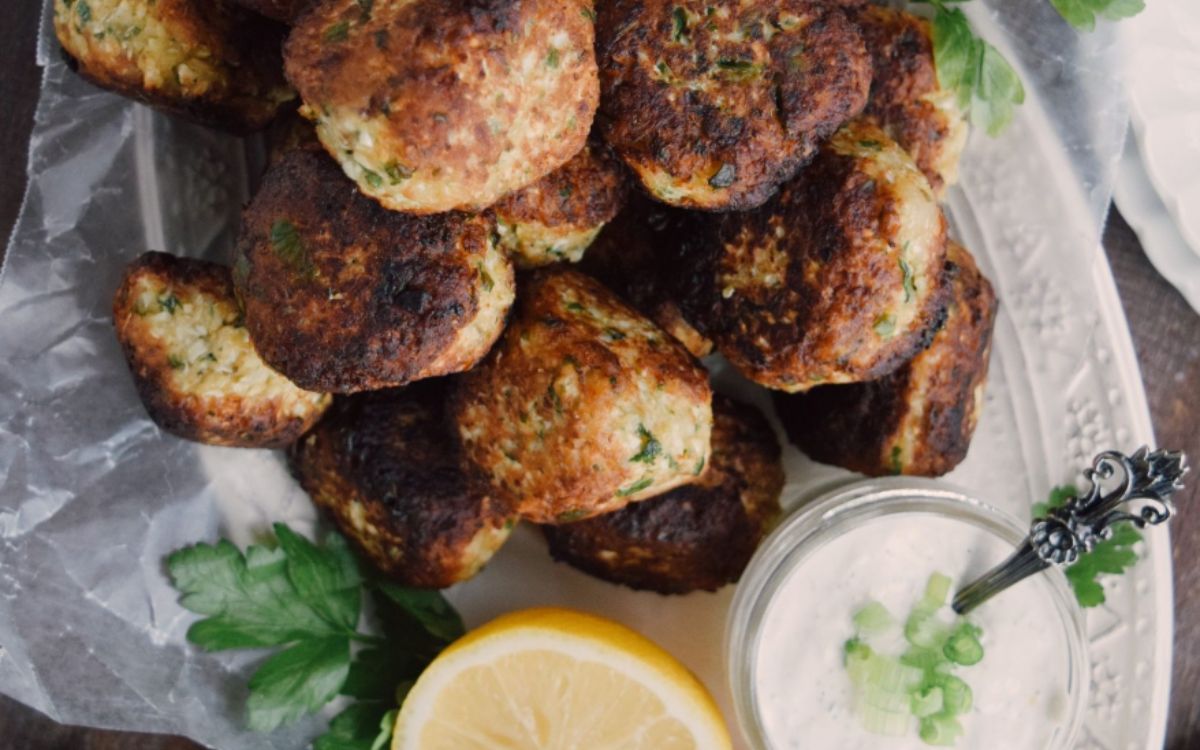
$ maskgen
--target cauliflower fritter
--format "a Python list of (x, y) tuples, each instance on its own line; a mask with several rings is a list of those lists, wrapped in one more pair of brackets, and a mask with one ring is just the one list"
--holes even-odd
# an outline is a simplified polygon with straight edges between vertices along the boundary
[(691, 224), (688, 212), (672, 208), (636, 194), (625, 209), (602, 230), (581, 263), (580, 269), (596, 278), (678, 340), (698, 359), (712, 352), (713, 343), (686, 320), (673, 296), (673, 278), (678, 272), (678, 257), (682, 238)]
[(301, 148), (288, 153), (266, 173), (260, 190), (244, 212), (234, 277), (254, 345), (267, 362), (305, 388), (341, 393), (384, 388), (468, 369), (484, 356), (501, 331), (516, 288), (511, 263), (496, 244), (494, 219), (489, 215), (445, 214), (423, 217), (391, 212), (360, 194), (325, 153)]
[(60, 44), (80, 74), (94, 84), (158, 108), (205, 124), (237, 132), (260, 130), (270, 122), (283, 103), (295, 98), (283, 77), (280, 49), (283, 34), (277, 26), (220, 0), (54, 0), (54, 25)]
[(316, 120), (319, 139), (363, 192), (393, 210), (420, 213), (483, 208), (559, 168), (584, 147), (599, 98), (590, 0), (404, 0), (366, 5), (358, 0), (326, 0), (299, 19), (285, 47), (286, 71), (305, 103), (305, 113)]
[(939, 476), (948, 472), (965, 458), (982, 405), (997, 302), (991, 286), (967, 251), (951, 241), (948, 246), (947, 275), (953, 292), (945, 323), (926, 349), (897, 371), (881, 379), (865, 383), (817, 387), (805, 394), (777, 397), (777, 409), (793, 443), (813, 459), (870, 475), (901, 474)]
[(679, 344), (588, 276), (562, 268), (541, 270), (523, 281), (514, 316), (504, 336), (481, 365), (460, 378), (453, 414), (468, 458), (490, 476), (498, 494), (512, 502), (522, 517), (541, 523), (568, 522), (608, 512), (690, 481), (701, 474), (707, 460), (712, 422), (711, 395), (706, 371)]
[(227, 266), (150, 251), (129, 264), (113, 302), (113, 324), (141, 399), (152, 420), (163, 429), (184, 438), (208, 444), (241, 447), (282, 447), (289, 444), (314, 424), (331, 402), (328, 395), (304, 391), (268, 367), (257, 354), (243, 325)]
[(871, 78), (870, 60), (859, 33), (841, 9), (816, 0), (717, 2), (710, 0), (612, 0), (598, 4), (597, 34), (602, 94), (599, 122), (602, 135), (630, 167), (653, 197), (673, 205), (710, 210), (744, 210), (762, 204), (810, 158), (818, 143), (864, 108)]
[(874, 74), (869, 101), (863, 117), (879, 126), (911, 154), (939, 197), (957, 180), (959, 160), (967, 139), (969, 129), (963, 111), (958, 107), (954, 93), (943, 90), (939, 85), (934, 60), (930, 21), (909, 13), (879, 6), (869, 6), (854, 15), (872, 57)]
[(626, 187), (623, 168), (604, 145), (590, 143), (562, 167), (533, 184), (506, 197), (493, 207), (497, 219), (502, 245), (520, 269), (534, 268), (561, 261), (578, 262), (606, 223), (617, 215), (625, 201)]
[(691, 238), (684, 254), (687, 266), (678, 295), (686, 318), (712, 337), (718, 350), (747, 377), (769, 388), (793, 392), (806, 390), (820, 383), (843, 383), (875, 379), (895, 370), (926, 346), (944, 307), (948, 289), (942, 280), (946, 240), (946, 222), (928, 183), (909, 155), (876, 127), (854, 121), (823, 145), (815, 161), (768, 203), (756, 211), (715, 217)]
[(719, 395), (714, 396), (711, 467), (699, 481), (589, 520), (543, 528), (553, 557), (596, 577), (636, 589), (652, 590), (664, 594), (681, 594), (696, 590), (714, 591), (738, 579), (762, 539), (781, 513), (779, 498), (784, 482), (780, 447), (766, 418), (756, 409)]
[(290, 450), (292, 470), (318, 507), (326, 510), (340, 529), (380, 571), (408, 586), (444, 588), (475, 575), (509, 536), (517, 517), (491, 494), (486, 478), (464, 462), (458, 442), (445, 418), (446, 382), (436, 379), (401, 388), (337, 398), (327, 417)]
[(313, 6), (319, 0), (230, 0), (234, 3), (263, 16), (288, 24), (294, 23), (304, 11)]

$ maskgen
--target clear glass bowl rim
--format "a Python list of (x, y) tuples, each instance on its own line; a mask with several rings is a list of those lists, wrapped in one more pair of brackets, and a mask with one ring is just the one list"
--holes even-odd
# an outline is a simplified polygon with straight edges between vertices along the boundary
[[(1028, 528), (1011, 515), (984, 502), (968, 492), (941, 481), (911, 477), (891, 477), (858, 481), (820, 495), (792, 510), (762, 544), (746, 568), (734, 596), (726, 623), (724, 651), (736, 717), (742, 736), (754, 750), (770, 750), (756, 703), (755, 666), (763, 618), (774, 594), (794, 565), (801, 562), (814, 542), (823, 544), (839, 526), (845, 530), (883, 515), (905, 512), (933, 512), (980, 526), (1017, 545), (1027, 536)], [(1086, 629), (1083, 614), (1062, 571), (1054, 567), (1044, 572), (1063, 626), (1069, 651), (1068, 698), (1066, 731), (1058, 735), (1058, 742), (1047, 750), (1065, 750), (1074, 746), (1086, 709), (1089, 684)]]

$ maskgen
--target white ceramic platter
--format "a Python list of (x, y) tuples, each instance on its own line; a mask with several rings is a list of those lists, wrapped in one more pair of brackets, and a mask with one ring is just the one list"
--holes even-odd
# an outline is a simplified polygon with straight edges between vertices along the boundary
[[(243, 543), (274, 519), (308, 527), (314, 514), (275, 453), (202, 447), (163, 435), (145, 418), (112, 335), (107, 310), (123, 264), (148, 248), (224, 259), (256, 164), (241, 142), (185, 125), (91, 88), (74, 77), (44, 42), (46, 75), (30, 158), (31, 187), (0, 285), (0, 690), (69, 723), (183, 734), (223, 750), (300, 747), (323, 723), (319, 718), (268, 738), (242, 731), (241, 689), (254, 655), (206, 655), (186, 645), (183, 635), (194, 618), (180, 609), (162, 570), (161, 557), (176, 547), (226, 534)], [(1095, 206), (1107, 204), (1107, 183), (1080, 172), (1062, 136), (1062, 107), (1057, 94), (1043, 100), (1033, 83), (1058, 73), (1024, 69), (1030, 97), (1002, 139), (972, 135), (960, 188), (952, 192), (948, 207), (957, 237), (974, 252), (1002, 299), (985, 408), (969, 457), (947, 480), (1020, 517), (1055, 484), (1073, 479), (1097, 451), (1113, 447), (1129, 451), (1153, 437), (1125, 319), (1099, 242)], [(617, 588), (553, 563), (536, 531), (523, 527), (480, 576), (447, 594), (473, 626), (507, 610), (541, 604), (573, 606), (622, 620), (666, 646), (703, 679), (732, 719), (722, 657), (722, 635), (733, 590), (671, 598)], [(1082, 747), (1129, 750), (1160, 748), (1165, 727), (1171, 644), (1171, 574), (1167, 534), (1149, 531), (1143, 563), (1107, 586), (1108, 604), (1088, 613), (1093, 683)], [(854, 478), (846, 472), (813, 464), (788, 447), (786, 507)], [(1011, 59), (1030, 60), (1028, 28), (1000, 29), (984, 6), (970, 10), (974, 21)], [(1006, 17), (1043, 25), (1042, 0), (1006, 0), (992, 5), (1018, 7)], [(716, 381), (767, 406), (769, 399), (722, 370)], [(1121, 136), (1122, 114), (1100, 116)]]

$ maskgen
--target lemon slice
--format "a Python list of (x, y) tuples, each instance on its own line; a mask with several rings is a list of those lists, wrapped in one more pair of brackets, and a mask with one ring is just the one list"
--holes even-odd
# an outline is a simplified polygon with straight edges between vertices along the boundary
[(395, 726), (392, 750), (729, 750), (731, 741), (716, 704), (696, 678), (664, 650), (626, 627), (598, 617), (561, 609), (533, 609), (506, 615), (474, 631), (450, 646), (429, 666), (406, 697)]

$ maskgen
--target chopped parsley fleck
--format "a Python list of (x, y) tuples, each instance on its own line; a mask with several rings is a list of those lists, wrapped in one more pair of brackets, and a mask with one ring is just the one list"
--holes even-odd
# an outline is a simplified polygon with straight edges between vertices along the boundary
[(92, 16), (92, 12), (87, 0), (79, 0), (75, 8), (76, 13), (82, 23), (90, 23)]
[(586, 308), (583, 305), (576, 301), (570, 301), (565, 304), (565, 308), (569, 311), (578, 313), (582, 313), (586, 312)]
[(558, 193), (561, 199), (566, 200), (570, 198), (572, 194), (572, 189), (570, 185), (560, 187)]
[(586, 19), (594, 23), (596, 20), (596, 16), (593, 10), (588, 8), (583, 8), (585, 9), (581, 9), (581, 15)]
[(882, 148), (882, 144), (878, 141), (874, 140), (860, 140), (858, 143), (859, 147), (862, 148), (874, 151), (878, 151)]
[(693, 471), (693, 476), (700, 476), (705, 468), (706, 462), (706, 457), (702, 456), (697, 463)]
[(746, 80), (755, 76), (760, 72), (760, 67), (751, 61), (741, 60), (730, 58), (719, 58), (716, 63), (718, 73), (722, 74), (726, 77), (735, 80)]
[(491, 276), (485, 269), (481, 263), (476, 267), (479, 273), (482, 286), (485, 292), (492, 292), (494, 288), (494, 280)]
[(561, 415), (563, 412), (563, 404), (560, 397), (552, 382), (547, 389), (547, 395), (551, 402), (556, 413)]
[(400, 182), (411, 178), (416, 170), (403, 165), (394, 160), (384, 164), (384, 171), (393, 185), (397, 184)]
[(557, 514), (555, 518), (556, 523), (568, 523), (581, 520), (589, 516), (590, 512), (585, 509), (574, 509)]
[[(915, 277), (910, 266), (904, 258), (900, 257), (898, 262), (903, 275), (903, 285), (905, 296), (905, 302), (910, 302), (916, 295)], [(905, 243), (906, 250), (909, 243)]]
[(382, 186), (383, 180), (379, 174), (371, 170), (363, 168), (363, 174), (366, 181), (372, 188), (378, 188)]
[(890, 467), (891, 473), (897, 475), (901, 474), (903, 468), (901, 458), (902, 450), (900, 445), (894, 445), (891, 450), (890, 455)]
[(686, 12), (682, 7), (676, 6), (672, 12), (673, 29), (672, 34), (673, 41), (681, 43), (688, 43), (688, 38), (687, 32), (688, 26), (688, 20)]
[(182, 369), (185, 367), (185, 363), (183, 359), (174, 354), (168, 354), (168, 364), (173, 369)]
[(640, 451), (629, 459), (632, 462), (652, 464), (657, 457), (662, 454), (662, 445), (643, 425), (638, 424), (638, 435), (641, 441)]
[(655, 68), (664, 81), (670, 82), (673, 78), (673, 74), (669, 66), (665, 62), (660, 60), (656, 63)]
[(181, 305), (180, 301), (173, 292), (164, 297), (157, 300), (162, 309), (173, 315)]
[(554, 69), (559, 67), (560, 61), (560, 53), (558, 49), (554, 47), (551, 47), (546, 55), (545, 62), (548, 67)]
[(275, 252), (283, 262), (299, 275), (310, 278), (315, 276), (315, 270), (296, 228), (292, 222), (286, 219), (278, 219), (272, 225), (270, 232), (270, 242)]
[(723, 163), (719, 169), (708, 181), (710, 186), (716, 188), (727, 188), (733, 184), (736, 178), (736, 169), (732, 164)]
[(615, 496), (622, 497), (627, 497), (648, 488), (652, 483), (652, 478), (647, 476), (628, 486), (617, 491)]
[(356, 0), (361, 12), (361, 16), (364, 21), (369, 19), (373, 10), (374, 4), (374, 0)]
[(344, 41), (348, 38), (349, 28), (349, 21), (343, 20), (328, 27), (323, 34), (324, 41), (329, 42), (339, 42)]
[(604, 330), (603, 334), (606, 340), (610, 342), (617, 342), (625, 339), (626, 335), (621, 331), (614, 328), (609, 327)]
[(880, 315), (874, 322), (873, 328), (877, 335), (886, 339), (894, 335), (896, 324), (894, 315), (884, 313)]

